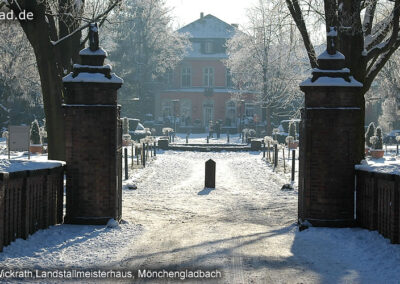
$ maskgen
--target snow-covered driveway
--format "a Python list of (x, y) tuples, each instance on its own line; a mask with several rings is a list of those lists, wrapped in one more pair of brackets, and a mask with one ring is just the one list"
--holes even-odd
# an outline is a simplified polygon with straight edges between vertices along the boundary
[[(126, 268), (181, 269), (191, 268), (220, 269), (225, 274), (220, 283), (399, 283), (400, 245), (391, 245), (376, 232), (359, 229), (340, 229), (312, 228), (303, 232), (298, 232), (295, 224), (297, 217), (297, 192), (280, 191), (281, 186), (288, 181), (275, 173), (267, 166), (258, 153), (204, 153), (168, 151), (157, 157), (157, 161), (138, 175), (137, 181), (138, 191), (125, 191), (124, 200), (125, 215), (129, 222), (143, 224), (143, 234), (131, 244), (121, 265)], [(204, 163), (210, 158), (216, 161), (216, 190), (204, 189)]]
[[(142, 224), (144, 232), (140, 239), (129, 248), (129, 254), (124, 261), (124, 267), (129, 268), (133, 267), (154, 268), (202, 268), (213, 269), (217, 268), (225, 272), (223, 282), (232, 283), (260, 282), (270, 280), (275, 276), (267, 272), (265, 260), (276, 253), (276, 247), (283, 246), (279, 243), (287, 238), (279, 237), (295, 229), (294, 225), (297, 212), (297, 192), (283, 192), (279, 190), (285, 181), (274, 174), (257, 153), (206, 153), (184, 152), (167, 152), (157, 157), (157, 161), (138, 175), (137, 183), (138, 191), (124, 191), (124, 213), (128, 221)], [(210, 157), (216, 162), (216, 190), (204, 189), (204, 164)]]
[[(0, 268), (28, 269), (93, 269), (97, 268), (130, 270), (136, 273), (138, 269), (194, 270), (202, 269), (223, 271), (223, 278), (213, 282), (221, 283), (397, 283), (400, 279), (400, 245), (392, 245), (378, 233), (356, 228), (339, 229), (311, 228), (299, 233), (295, 225), (297, 217), (297, 191), (280, 191), (281, 186), (289, 181), (281, 173), (277, 174), (261, 159), (262, 154), (254, 152), (210, 153), (162, 151), (145, 169), (131, 171), (131, 180), (125, 182), (123, 200), (123, 221), (118, 227), (61, 225), (37, 232), (27, 240), (17, 240), (0, 253)], [(216, 190), (204, 189), (204, 163), (211, 158), (216, 161)], [(129, 190), (126, 185), (133, 182), (138, 186), (137, 190)], [(209, 283), (214, 281), (188, 281), (187, 283)], [(167, 283), (177, 283), (177, 279), (168, 279)], [(147, 282), (142, 279), (135, 279), (134, 283)], [(165, 283), (160, 278), (152, 283)], [(105, 283), (115, 281), (109, 278)], [(46, 280), (41, 283), (55, 282)]]

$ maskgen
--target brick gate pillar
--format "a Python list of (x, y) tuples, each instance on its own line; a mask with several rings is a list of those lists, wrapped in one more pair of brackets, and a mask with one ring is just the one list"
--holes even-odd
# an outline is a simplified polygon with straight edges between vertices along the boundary
[(81, 64), (74, 64), (73, 72), (62, 79), (66, 90), (64, 107), (65, 124), (67, 175), (66, 188), (66, 210), (65, 223), (80, 224), (106, 224), (110, 218), (121, 221), (122, 189), (121, 182), (122, 172), (120, 107), (117, 103), (117, 90), (123, 85), (123, 80), (111, 72), (111, 65), (103, 65), (108, 53), (98, 46), (97, 24), (91, 24), (89, 28), (89, 35), (90, 47), (80, 51)]
[(322, 226), (335, 227), (352, 226), (354, 222), (354, 184), (355, 174), (354, 165), (359, 163), (362, 159), (360, 147), (363, 143), (363, 132), (358, 131), (363, 127), (361, 118), (364, 114), (362, 106), (363, 102), (363, 96), (361, 92), (362, 84), (354, 79), (350, 74), (349, 69), (345, 68), (345, 56), (336, 50), (336, 30), (332, 28), (328, 34), (327, 49), (318, 58), (318, 68), (313, 69), (312, 78), (306, 80), (299, 86), (305, 94), (305, 106), (302, 110), (300, 129), (299, 178), (299, 197), (298, 211), (299, 223), (303, 225), (306, 220), (314, 226)]

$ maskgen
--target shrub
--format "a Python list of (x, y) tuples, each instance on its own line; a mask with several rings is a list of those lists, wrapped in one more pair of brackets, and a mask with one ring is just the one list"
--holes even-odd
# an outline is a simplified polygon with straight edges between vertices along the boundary
[(366, 144), (368, 147), (372, 147), (371, 138), (371, 137), (375, 135), (375, 126), (373, 122), (372, 121), (369, 125), (365, 134), (365, 140)]
[(380, 127), (377, 127), (375, 131), (375, 136), (377, 137), (377, 141), (374, 143), (373, 148), (376, 149), (383, 149), (383, 144), (382, 131)]
[(255, 137), (256, 135), (256, 131), (253, 129), (249, 129), (248, 133), (249, 137)]
[(371, 145), (372, 148), (375, 149), (375, 145), (376, 145), (378, 141), (378, 137), (376, 136), (372, 136), (371, 138), (370, 136), (370, 141), (369, 141)]
[(294, 121), (290, 121), (289, 123), (289, 127), (288, 134), (290, 136), (294, 138), (292, 139), (296, 139), (296, 125)]
[(288, 145), (291, 143), (293, 143), (294, 139), (294, 137), (292, 136), (287, 136), (285, 140)]
[(4, 131), (2, 134), (2, 138), (4, 138), (8, 139), (9, 134), (8, 131)]
[(273, 138), (270, 136), (265, 136), (264, 138), (264, 142), (267, 146), (268, 142), (272, 143), (273, 142)]
[(30, 135), (30, 139), (32, 144), (41, 144), (41, 138), (39, 130), (39, 125), (37, 120), (36, 119), (32, 122), (31, 126)]

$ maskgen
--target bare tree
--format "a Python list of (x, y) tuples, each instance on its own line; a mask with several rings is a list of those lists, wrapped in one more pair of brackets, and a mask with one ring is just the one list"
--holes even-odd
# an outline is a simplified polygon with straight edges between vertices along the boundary
[(105, 22), (107, 16), (113, 9), (119, 5), (122, 0), (99, 1), (77, 0), (7, 0), (2, 2), (17, 15), (22, 11), (28, 11), (33, 13), (34, 17), (32, 21), (19, 19), (19, 22), (25, 34), (33, 49), (40, 78), (48, 135), (49, 159), (65, 160), (64, 125), (62, 111), (63, 90), (62, 77), (68, 72), (72, 70), (72, 62), (79, 62), (78, 53), (85, 43), (85, 38), (82, 39), (82, 30), (87, 26), (89, 22), (97, 21), (101, 24)]
[[(6, 128), (9, 123), (30, 123), (36, 114), (41, 119), (43, 115), (40, 111), (42, 103), (40, 89), (40, 83), (33, 51), (24, 33), (18, 23), (11, 21), (3, 21), (0, 31), (0, 58), (2, 58), (2, 63), (0, 69), (0, 125)], [(22, 105), (27, 109), (21, 110)]]
[(244, 32), (238, 31), (234, 37), (227, 44), (229, 58), (226, 63), (232, 74), (233, 81), (243, 94), (256, 91), (257, 95), (257, 104), (263, 108), (263, 121), (266, 121), (268, 135), (272, 134), (271, 118), (280, 114), (284, 108), (293, 110), (293, 102), (299, 102), (299, 92), (298, 87), (301, 62), (298, 57), (299, 55), (296, 49), (296, 37), (295, 28), (292, 24), (290, 18), (286, 17), (285, 8), (282, 1), (276, 0), (270, 1), (260, 0), (257, 4), (249, 10), (248, 16), (250, 24)]
[[(313, 68), (317, 66), (315, 50), (308, 31), (309, 27), (305, 19), (310, 13), (314, 13), (314, 17), (318, 17), (325, 22), (327, 30), (332, 26), (338, 27), (338, 49), (346, 56), (346, 64), (350, 69), (355, 78), (363, 84), (363, 95), (367, 92), (377, 75), (400, 44), (399, 29), (399, 16), (400, 0), (381, 1), (379, 0), (355, 0), (351, 1), (337, 0), (285, 0), (292, 16), (301, 34), (306, 49), (308, 53), (310, 63)], [(324, 10), (320, 11), (323, 5)]]
[[(305, 19), (311, 15), (324, 21), (327, 31), (332, 27), (338, 27), (338, 50), (344, 54), (346, 59), (346, 66), (349, 67), (354, 77), (364, 85), (360, 95), (359, 102), (359, 106), (361, 109), (361, 118), (362, 124), (359, 129), (360, 132), (364, 132), (364, 118), (365, 102), (364, 95), (369, 89), (373, 81), (400, 44), (399, 30), (400, 0), (324, 0), (285, 0), (288, 8), (301, 34), (305, 48), (307, 51), (310, 63), (312, 67), (317, 67), (317, 63), (315, 51), (310, 35), (309, 30), (310, 26)], [(359, 149), (362, 151), (364, 146), (361, 140)]]

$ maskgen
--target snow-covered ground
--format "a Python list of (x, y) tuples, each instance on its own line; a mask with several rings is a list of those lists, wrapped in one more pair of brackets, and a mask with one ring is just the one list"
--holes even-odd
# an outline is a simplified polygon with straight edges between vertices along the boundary
[[(223, 272), (223, 277), (214, 283), (398, 283), (400, 276), (400, 245), (392, 245), (378, 233), (358, 228), (337, 229), (323, 228), (313, 228), (300, 232), (296, 228), (298, 191), (281, 191), (281, 186), (289, 182), (290, 174), (283, 174), (282, 167), (275, 171), (262, 158), (262, 152), (230, 152), (212, 153), (160, 151), (156, 158), (145, 169), (136, 169), (130, 172), (130, 179), (124, 182), (123, 201), (123, 223), (116, 227), (59, 225), (37, 232), (27, 240), (17, 240), (0, 253), (1, 268), (27, 268), (43, 270), (51, 268), (91, 268), (119, 269), (136, 271), (140, 269), (217, 269)], [(216, 161), (216, 189), (204, 189), (204, 162), (211, 158)], [(127, 184), (136, 183), (138, 190), (129, 190)], [(172, 284), (178, 281), (168, 280)], [(154, 283), (163, 282), (158, 279)]]

